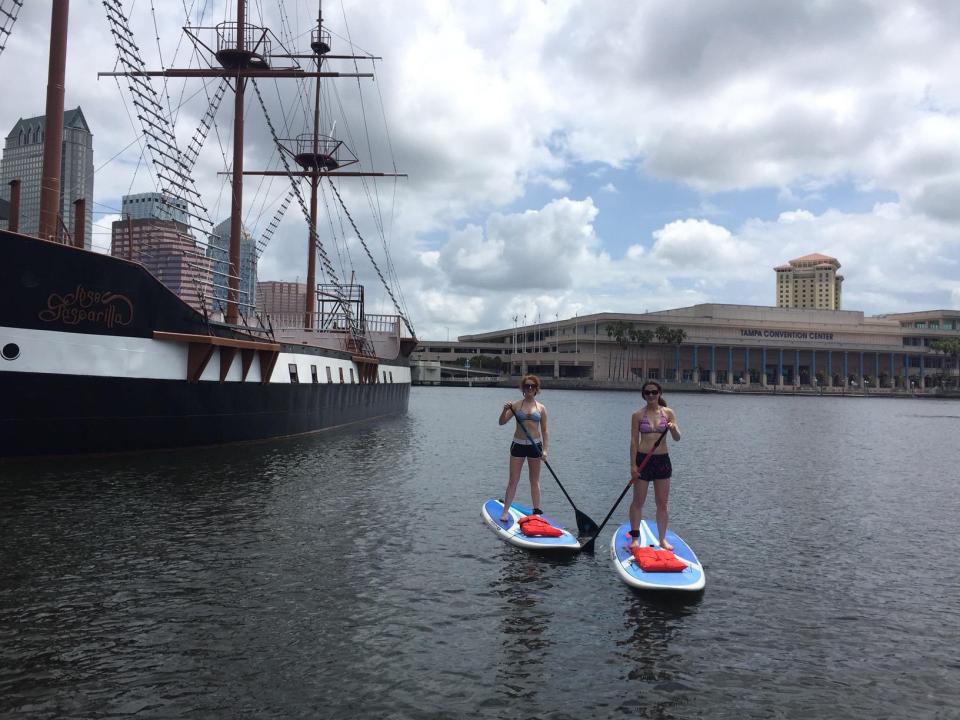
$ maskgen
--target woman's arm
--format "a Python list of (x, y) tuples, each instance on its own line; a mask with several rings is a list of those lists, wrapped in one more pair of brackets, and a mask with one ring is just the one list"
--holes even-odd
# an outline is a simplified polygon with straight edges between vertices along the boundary
[(510, 421), (511, 418), (514, 417), (513, 406), (513, 402), (508, 402), (504, 404), (504, 405), (499, 418), (499, 425), (503, 425)]
[(636, 463), (636, 458), (638, 450), (639, 432), (640, 410), (631, 415), (630, 457), (631, 479), (635, 482), (638, 478), (638, 471)]
[(542, 444), (542, 455), (546, 457), (548, 449), (548, 436), (547, 413), (545, 406), (541, 404), (539, 404), (541, 414), (540, 425)]
[(675, 413), (671, 410), (667, 408), (668, 418), (668, 422), (667, 426), (670, 431), (672, 437), (675, 441), (679, 441), (681, 438), (681, 432), (677, 423)]

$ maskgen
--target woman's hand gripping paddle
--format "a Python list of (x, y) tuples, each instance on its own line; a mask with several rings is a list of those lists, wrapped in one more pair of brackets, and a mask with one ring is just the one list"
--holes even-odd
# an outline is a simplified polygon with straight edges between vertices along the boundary
[[(547, 461), (543, 456), (541, 451), (540, 458), (556, 481), (561, 490), (573, 509), (575, 514), (578, 531), (580, 536), (599, 533), (599, 529), (595, 522), (577, 508)], [(519, 420), (511, 402), (510, 408), (518, 425), (523, 431), (531, 445), (536, 449), (537, 446), (524, 424)]]
[[(581, 545), (581, 551), (592, 552), (594, 549), (594, 544), (596, 539), (600, 532), (614, 512), (631, 486), (634, 482), (632, 478), (626, 486), (591, 538)], [(653, 456), (654, 452), (661, 443), (669, 430), (669, 428), (662, 431), (651, 449), (638, 467), (638, 483), (639, 481), (639, 474)]]

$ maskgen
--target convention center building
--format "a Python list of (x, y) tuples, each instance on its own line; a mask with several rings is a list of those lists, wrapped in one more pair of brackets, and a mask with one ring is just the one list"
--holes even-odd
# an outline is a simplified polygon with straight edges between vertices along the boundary
[[(638, 314), (606, 313), (550, 321), (460, 337), (455, 343), (425, 342), (418, 348), (416, 359), (452, 362), (469, 355), (496, 357), (515, 374), (530, 372), (548, 377), (605, 380), (661, 379), (670, 382), (689, 382), (721, 386), (752, 384), (784, 386), (816, 386), (921, 387), (947, 371), (946, 357), (930, 346), (941, 337), (960, 337), (960, 311), (941, 310), (864, 318), (863, 312), (799, 309), (713, 304)], [(644, 329), (653, 335), (644, 341)]]
[[(459, 337), (456, 342), (422, 341), (412, 360), (465, 363), (474, 368), (492, 367), (514, 375), (529, 372), (550, 378), (579, 378), (600, 381), (639, 381), (644, 378), (722, 388), (749, 385), (802, 388), (926, 388), (957, 374), (956, 363), (933, 346), (938, 339), (960, 338), (960, 310), (934, 310), (866, 317), (861, 311), (833, 309), (839, 303), (841, 278), (835, 274), (840, 264), (824, 255), (809, 255), (777, 268), (777, 307), (709, 303), (648, 313), (604, 313), (545, 321)], [(793, 267), (798, 277), (784, 279)]]

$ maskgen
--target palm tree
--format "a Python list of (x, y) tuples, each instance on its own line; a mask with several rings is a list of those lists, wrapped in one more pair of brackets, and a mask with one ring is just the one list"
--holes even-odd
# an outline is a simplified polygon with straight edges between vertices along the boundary
[(654, 334), (658, 343), (660, 344), (660, 368), (661, 372), (660, 379), (665, 381), (666, 377), (666, 370), (664, 360), (664, 346), (670, 343), (672, 338), (671, 329), (664, 325), (660, 325), (654, 330)]
[[(944, 354), (948, 360), (953, 358), (954, 364), (958, 364), (958, 369), (960, 369), (960, 338), (946, 338), (934, 341), (931, 345), (933, 349)], [(955, 383), (960, 387), (960, 375)], [(949, 365), (946, 369), (949, 371)]]
[[(622, 372), (624, 350), (628, 347), (627, 335), (632, 326), (625, 322), (620, 320), (606, 324), (606, 331), (608, 336), (613, 338), (618, 347), (618, 368), (617, 377), (619, 378)], [(610, 374), (609, 367), (609, 359), (608, 362), (608, 375)]]
[(645, 381), (647, 373), (646, 368), (647, 359), (646, 356), (646, 348), (654, 339), (654, 332), (648, 329), (640, 330), (635, 329), (631, 331), (631, 340), (639, 346), (643, 355), (642, 364), (642, 372), (641, 381)]
[[(680, 346), (684, 342), (687, 337), (686, 332), (681, 328), (670, 329), (669, 340), (671, 344), (676, 345), (678, 351)], [(680, 381), (679, 376), (675, 380)]]

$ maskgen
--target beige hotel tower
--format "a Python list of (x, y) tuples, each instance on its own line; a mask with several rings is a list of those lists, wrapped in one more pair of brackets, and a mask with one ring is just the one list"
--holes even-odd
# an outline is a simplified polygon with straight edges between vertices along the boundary
[(816, 253), (790, 260), (787, 264), (774, 267), (777, 277), (776, 306), (782, 308), (805, 308), (835, 310), (841, 310), (841, 286), (844, 278), (836, 273), (841, 265), (835, 258)]

